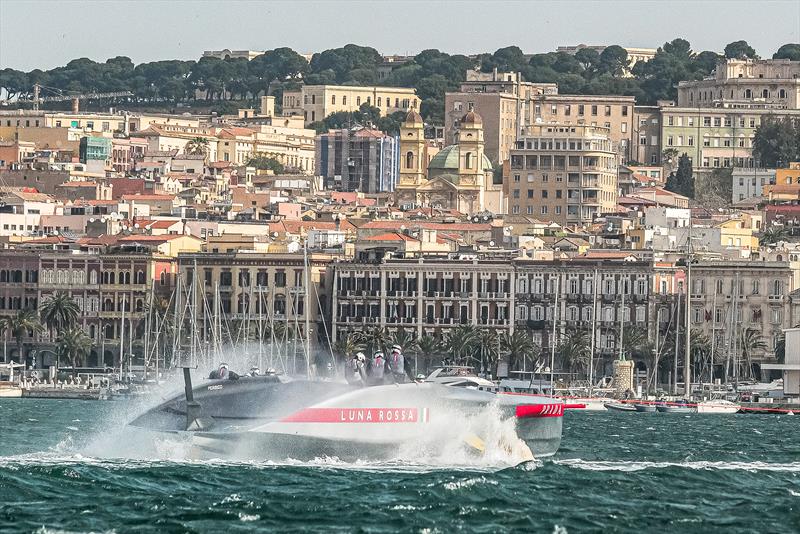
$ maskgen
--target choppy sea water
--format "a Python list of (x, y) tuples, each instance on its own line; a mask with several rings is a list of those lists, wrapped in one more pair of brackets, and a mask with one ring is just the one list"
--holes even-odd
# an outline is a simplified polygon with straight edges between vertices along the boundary
[(310, 463), (194, 461), (187, 457), (182, 442), (166, 440), (123, 428), (137, 408), (127, 403), (17, 399), (0, 399), (0, 532), (230, 532), (260, 530), (278, 531), (449, 532), (458, 530), (484, 532), (800, 532), (800, 416), (772, 415), (690, 415), (647, 413), (567, 413), (562, 448), (554, 458), (512, 467), (497, 458), (450, 464), (446, 461), (380, 464), (346, 464), (327, 457)]

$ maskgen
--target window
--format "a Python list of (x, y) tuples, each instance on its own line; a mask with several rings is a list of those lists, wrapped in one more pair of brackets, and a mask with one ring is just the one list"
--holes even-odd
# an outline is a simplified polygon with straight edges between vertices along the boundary
[(620, 126), (621, 126), (621, 132), (623, 133), (627, 133), (627, 123), (623, 122)]
[(688, 146), (694, 146), (694, 137), (692, 136), (688, 136), (687, 141)]
[(362, 97), (358, 96), (356, 98), (356, 106), (360, 106), (361, 104), (361, 98)]
[(598, 106), (596, 105), (592, 105), (591, 108), (591, 112), (592, 116), (597, 116), (598, 112)]
[(347, 104), (347, 97), (348, 96), (344, 95), (342, 97), (342, 104), (345, 105)]
[(628, 106), (622, 106), (622, 116), (624, 117), (628, 116)]
[(564, 106), (564, 115), (566, 116), (570, 116), (571, 114), (571, 106), (568, 104)]
[(547, 215), (548, 211), (548, 207), (546, 206), (542, 206), (541, 209), (541, 214), (543, 215)]
[(611, 116), (611, 107), (610, 105), (606, 105), (604, 109), (605, 115), (606, 116)]
[(542, 193), (542, 197), (543, 199), (547, 199), (548, 197), (548, 192), (547, 190), (543, 190)]
[(335, 94), (331, 96), (331, 104), (334, 105), (336, 104), (336, 96)]
[(578, 115), (582, 116), (583, 114), (584, 116), (584, 110), (585, 106), (583, 104), (579, 104), (578, 107)]

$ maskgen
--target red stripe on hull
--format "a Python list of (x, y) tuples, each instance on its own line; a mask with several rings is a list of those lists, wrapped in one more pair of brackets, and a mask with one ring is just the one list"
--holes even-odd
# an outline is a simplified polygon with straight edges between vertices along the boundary
[(546, 404), (524, 405), (517, 405), (515, 411), (517, 418), (548, 417), (563, 417), (564, 404), (557, 403), (559, 404)]

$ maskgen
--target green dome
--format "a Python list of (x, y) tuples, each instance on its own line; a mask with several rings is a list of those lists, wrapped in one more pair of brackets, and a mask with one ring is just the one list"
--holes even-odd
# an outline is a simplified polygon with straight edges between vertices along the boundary
[[(434, 175), (442, 174), (446, 172), (458, 174), (459, 166), (459, 145), (455, 144), (446, 147), (437, 153), (431, 160), (428, 166), (430, 176), (430, 171), (434, 171)], [(483, 171), (489, 171), (493, 169), (491, 162), (484, 153), (483, 158)]]

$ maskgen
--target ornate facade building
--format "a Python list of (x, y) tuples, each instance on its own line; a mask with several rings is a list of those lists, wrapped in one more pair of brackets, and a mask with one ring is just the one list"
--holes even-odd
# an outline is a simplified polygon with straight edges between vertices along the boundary
[(424, 131), (424, 126), (421, 116), (414, 111), (410, 111), (402, 125), (400, 135), (400, 178), (396, 191), (397, 204), (408, 207), (427, 207), (452, 210), (470, 214), (486, 211), (499, 214), (502, 209), (502, 182), (495, 183), (492, 165), (484, 153), (483, 125), (481, 117), (476, 112), (469, 112), (463, 117), (457, 144), (451, 145), (438, 152), (426, 166)]

